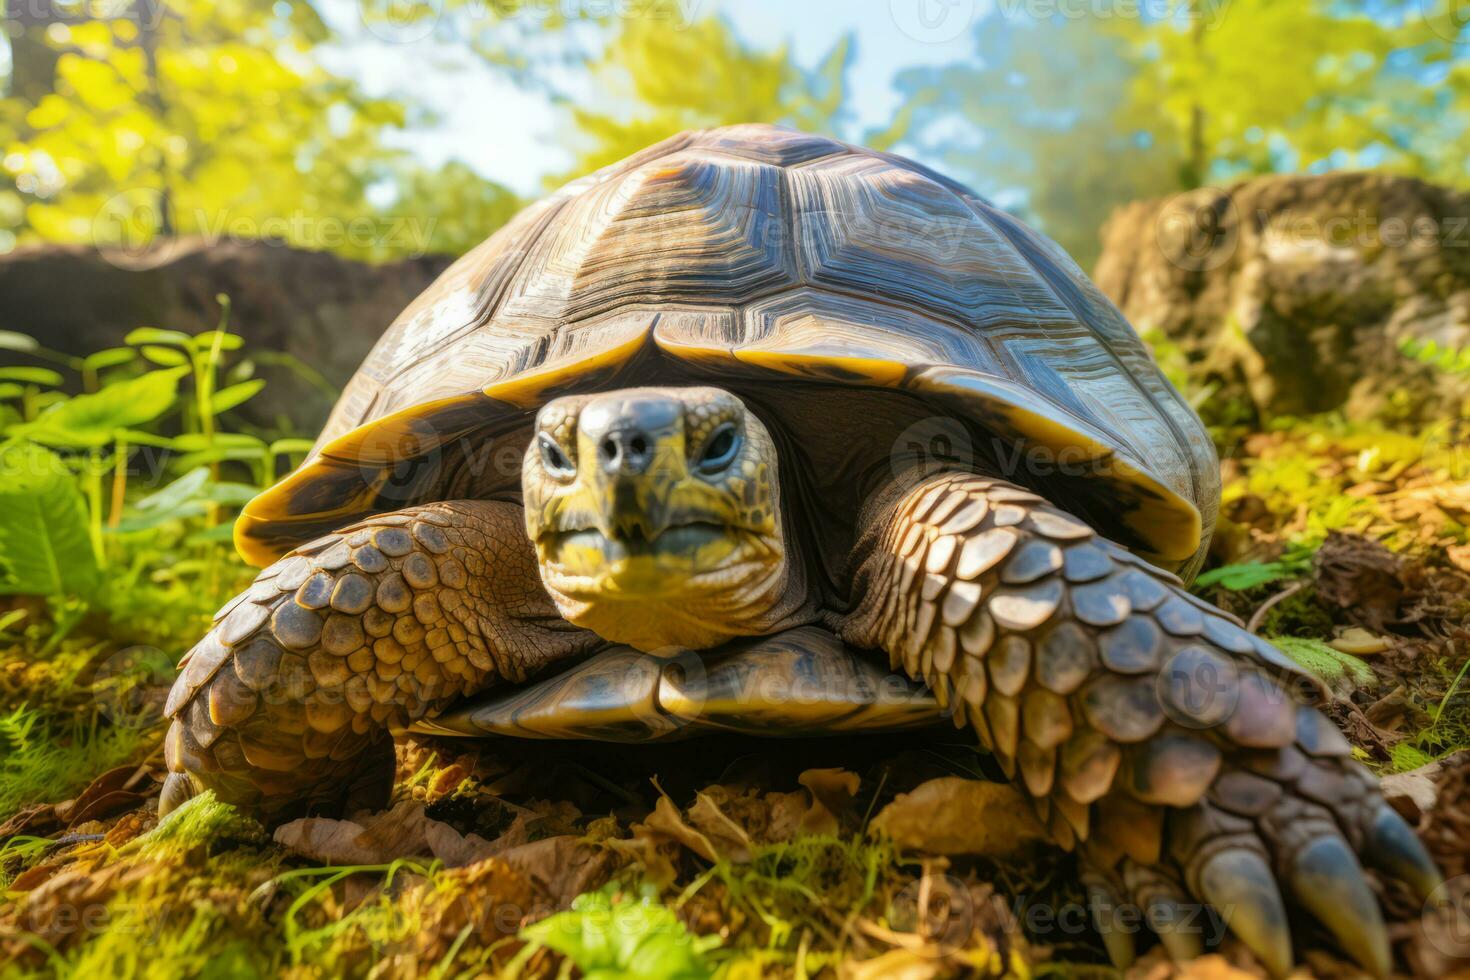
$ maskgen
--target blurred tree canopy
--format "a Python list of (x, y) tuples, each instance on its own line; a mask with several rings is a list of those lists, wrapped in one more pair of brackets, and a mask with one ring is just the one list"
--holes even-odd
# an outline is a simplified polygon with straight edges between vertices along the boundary
[(13, 36), (10, 95), (0, 106), (0, 125), (5, 129), (4, 167), (14, 184), (0, 193), (0, 229), (8, 236), (137, 248), (159, 234), (203, 235), (211, 239), (269, 238), (364, 258), (430, 251), (463, 251), (483, 238), (484, 228), (468, 226), (469, 219), (503, 222), (518, 204), (512, 193), (457, 164), (430, 174), (407, 153), (386, 147), (383, 134), (415, 123), (415, 110), (395, 100), (365, 97), (351, 81), (327, 73), (311, 56), (329, 32), (308, 0), (267, 3), (244, 0), (113, 0), (106, 17), (79, 17), (77, 5), (47, 0), (10, 0)]
[(1134, 198), (1160, 195), (1256, 173), (1372, 166), (1458, 184), (1467, 179), (1470, 66), (1452, 42), (1463, 25), (1451, 19), (1451, 0), (1179, 0), (1153, 7), (1169, 15), (1128, 17), (1093, 14), (1027, 16), (1027, 5), (1000, 4), (974, 26), (976, 57), (950, 66), (903, 71), (895, 82), (906, 97), (910, 142), (949, 164), (957, 176), (1039, 223), (1086, 265), (1097, 253), (1097, 231), (1111, 208)]
[(577, 154), (573, 172), (547, 178), (550, 185), (615, 162), (651, 144), (683, 130), (749, 122), (782, 123), (809, 131), (832, 133), (842, 124), (847, 96), (845, 80), (852, 40), (843, 36), (813, 70), (804, 69), (793, 61), (785, 47), (765, 52), (743, 43), (722, 19), (710, 17), (672, 31), (659, 18), (629, 18), (597, 59), (588, 64), (593, 89), (601, 95), (595, 105), (580, 104), (564, 94), (559, 99), (573, 124), (567, 137)]
[[(892, 79), (902, 104), (891, 125), (861, 139), (916, 152), (1046, 229), (1086, 265), (1096, 255), (1098, 227), (1117, 204), (1255, 173), (1371, 165), (1459, 184), (1470, 170), (1470, 49), (1458, 0), (1122, 0), (1115, 4), (999, 0), (973, 28), (974, 55), (954, 64), (908, 68)], [(433, 113), (404, 96), (367, 95), (357, 80), (328, 70), (321, 52), (336, 38), (321, 14), (330, 0), (6, 0), (11, 56), (0, 116), (5, 183), (0, 183), (0, 253), (26, 239), (136, 246), (160, 234), (274, 238), (367, 259), (466, 250), (507, 219), (522, 202), (510, 190), (461, 162), (430, 168), (406, 150), (401, 134), (433, 123)], [(608, 4), (533, 3), (528, 0), (357, 0), (362, 27), (384, 43), (432, 42), (460, 47), (518, 84), (547, 98), (562, 122), (555, 137), (573, 154), (569, 171), (544, 177), (548, 186), (600, 167), (684, 128), (770, 120), (851, 137), (855, 115), (847, 77), (855, 47), (845, 34), (814, 65), (799, 64), (788, 48), (748, 44), (724, 18), (676, 0), (630, 0), (619, 17)], [(424, 71), (444, 70), (426, 53)]]

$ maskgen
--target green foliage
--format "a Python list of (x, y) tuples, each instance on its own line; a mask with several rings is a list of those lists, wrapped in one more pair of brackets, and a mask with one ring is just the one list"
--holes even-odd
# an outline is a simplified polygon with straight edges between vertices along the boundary
[(1245, 591), (1296, 576), (1307, 570), (1310, 564), (1309, 559), (1283, 560), (1268, 562), (1250, 562), (1221, 566), (1201, 574), (1194, 582), (1197, 589), (1217, 585), (1230, 591)]
[(1162, 118), (1131, 120), (1127, 89), (1137, 70), (1128, 42), (1110, 25), (1072, 17), (1051, 21), (1003, 14), (1003, 6), (988, 13), (975, 25), (975, 57), (941, 68), (913, 68), (900, 73), (894, 84), (904, 94), (911, 125), (905, 141), (940, 161), (982, 193), (1040, 225), (1085, 267), (1098, 253), (1098, 230), (1117, 204), (1166, 191), (1175, 185), (1176, 154), (1150, 134), (1164, 125)]
[[(315, 52), (331, 36), (311, 0), (288, 0), (275, 4), (220, 0), (170, 0), (152, 17), (106, 16), (105, 5), (67, 8), (66, 16), (17, 34), (11, 44), (15, 68), (10, 98), (0, 103), (0, 131), (6, 135), (5, 166), (13, 188), (0, 191), (0, 247), (33, 238), (138, 249), (158, 236), (199, 235), (209, 240), (272, 239), (372, 260), (422, 252), (431, 247), (462, 250), (494, 227), (480, 227), (473, 236), (429, 233), (425, 224), (409, 229), (378, 201), (383, 189), (408, 188), (432, 178), (403, 151), (389, 147), (387, 136), (417, 120), (422, 113), (397, 99), (369, 97), (353, 82), (324, 68)], [(457, 172), (459, 196), (501, 202), (514, 199), (504, 188), (466, 172)], [(433, 202), (412, 195), (404, 204), (414, 209)], [(96, 20), (77, 16), (78, 8), (93, 12)]]
[(626, 18), (601, 57), (588, 66), (599, 101), (591, 104), (562, 99), (574, 126), (566, 131), (578, 158), (572, 172), (548, 179), (551, 185), (614, 162), (682, 130), (748, 122), (777, 122), (812, 131), (831, 131), (840, 120), (846, 91), (844, 77), (850, 53), (850, 39), (842, 38), (814, 69), (806, 70), (793, 63), (785, 48), (765, 52), (741, 42), (725, 21), (712, 16), (675, 31), (657, 17)]
[(1320, 678), (1335, 690), (1351, 690), (1372, 685), (1376, 679), (1373, 669), (1360, 658), (1338, 651), (1319, 639), (1293, 636), (1272, 636), (1270, 641), (1305, 669)]
[(1127, 93), (1132, 105), (1166, 117), (1166, 128), (1151, 130), (1185, 162), (1180, 184), (1192, 187), (1246, 173), (1374, 164), (1457, 182), (1464, 180), (1463, 164), (1441, 157), (1435, 143), (1453, 139), (1470, 107), (1463, 81), (1440, 82), (1441, 66), (1456, 56), (1450, 37), (1436, 30), (1424, 14), (1437, 4), (1339, 2), (1335, 0), (1234, 0), (1224, 5), (1194, 0), (1180, 5), (1180, 17), (1134, 22), (1129, 33), (1138, 72)]
[(92, 448), (106, 446), (119, 439), (126, 439), (132, 428), (153, 422), (174, 407), (180, 380), (188, 371), (187, 367), (150, 372), (132, 379), (115, 383), (94, 394), (81, 394), (55, 404), (32, 422), (11, 428), (7, 434), (57, 448)]
[(1405, 772), (1420, 768), (1433, 762), (1435, 757), (1406, 741), (1394, 745), (1390, 752), (1390, 769), (1394, 772)]
[(89, 722), (50, 720), (38, 710), (22, 704), (0, 715), (0, 823), (37, 800), (63, 800), (82, 790), (95, 775), (135, 759), (149, 731), (130, 727), (99, 724), (95, 717)]
[(1098, 230), (1114, 208), (1138, 198), (1153, 197), (1255, 173), (1377, 166), (1462, 185), (1470, 108), (1470, 60), (1451, 42), (1449, 0), (1426, 0), (1426, 4), (1259, 0), (1182, 0), (1164, 16), (1126, 16), (1111, 8), (1090, 14), (1037, 17), (999, 5), (974, 25), (975, 55), (947, 67), (904, 70), (896, 79), (911, 126), (906, 138), (1004, 205), (1036, 221), (1086, 267), (1098, 254)]
[(1470, 347), (1459, 347), (1441, 346), (1432, 339), (1421, 341), (1411, 338), (1407, 338), (1400, 342), (1400, 351), (1405, 355), (1421, 363), (1429, 365), (1449, 374), (1462, 375), (1470, 375)]
[(718, 937), (694, 938), (672, 910), (660, 902), (651, 890), (635, 896), (610, 885), (599, 891), (577, 896), (570, 909), (521, 930), (521, 938), (564, 954), (589, 980), (621, 980), (632, 976), (648, 980), (705, 980), (713, 975), (711, 966), (704, 960), (704, 952), (719, 945)]
[(152, 830), (128, 843), (122, 850), (123, 854), (150, 860), (179, 855), (196, 848), (217, 848), (242, 844), (262, 844), (268, 841), (268, 835), (258, 821), (216, 798), (212, 791), (206, 791), (191, 798), (171, 812)]
[(26, 594), (56, 598), (71, 596), (85, 599), (93, 596), (98, 583), (99, 563), (89, 536), (86, 503), (71, 472), (54, 453), (34, 444), (20, 443), (0, 449), (0, 595)]

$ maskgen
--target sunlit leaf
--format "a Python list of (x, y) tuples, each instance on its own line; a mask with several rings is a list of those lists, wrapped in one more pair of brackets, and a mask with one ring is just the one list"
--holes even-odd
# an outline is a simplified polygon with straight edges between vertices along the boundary
[(127, 344), (135, 346), (148, 345), (168, 345), (185, 347), (189, 346), (191, 339), (188, 334), (174, 330), (168, 330), (152, 327), (139, 327), (129, 332), (124, 339)]
[(155, 364), (167, 367), (185, 365), (189, 363), (188, 355), (181, 351), (169, 347), (154, 345), (146, 345), (142, 347), (143, 356)]
[(216, 414), (227, 411), (247, 401), (265, 387), (266, 381), (256, 379), (229, 386), (219, 390), (213, 396), (211, 404)]
[(242, 433), (216, 433), (212, 439), (200, 433), (190, 433), (176, 437), (172, 443), (173, 448), (181, 452), (201, 452), (216, 449), (240, 450), (253, 452), (258, 454), (266, 449), (266, 443), (257, 437)]
[(1202, 573), (1195, 581), (1195, 587), (1206, 587), (1218, 585), (1231, 591), (1244, 591), (1289, 577), (1296, 572), (1283, 562), (1251, 562), (1224, 566)]
[(0, 330), (0, 349), (28, 353), (38, 350), (40, 346), (36, 340), (28, 335), (14, 331)]
[(129, 363), (135, 359), (137, 352), (129, 347), (106, 348), (83, 358), (83, 367), (94, 372), (99, 371)]
[(240, 349), (244, 342), (241, 336), (226, 331), (208, 330), (195, 335), (192, 339), (192, 346), (196, 349), (207, 350), (213, 347), (217, 339), (221, 351), (232, 351)]
[(48, 410), (33, 422), (16, 428), (15, 433), (48, 445), (73, 448), (98, 447), (113, 442), (118, 431), (133, 428), (155, 420), (175, 404), (178, 384), (188, 369), (175, 368), (150, 373), (137, 378), (115, 383), (94, 394), (76, 396)]
[(573, 900), (571, 909), (521, 929), (520, 936), (564, 954), (586, 977), (607, 980), (623, 977), (638, 977), (644, 980), (704, 980), (714, 974), (703, 953), (719, 944), (719, 937), (697, 937), (691, 934), (676, 913), (651, 895), (641, 896), (615, 893), (612, 885), (601, 891), (584, 894)]
[(0, 455), (0, 594), (90, 597), (97, 586), (99, 570), (88, 530), (86, 505), (73, 477), (56, 455), (34, 444), (21, 443), (6, 448)]
[(189, 471), (165, 487), (139, 500), (136, 504), (137, 510), (172, 510), (191, 500), (198, 499), (210, 481), (210, 473), (207, 467), (199, 467)]
[(36, 367), (15, 366), (17, 367), (0, 367), (0, 380), (53, 387), (60, 386), (64, 380), (61, 374), (51, 369)]

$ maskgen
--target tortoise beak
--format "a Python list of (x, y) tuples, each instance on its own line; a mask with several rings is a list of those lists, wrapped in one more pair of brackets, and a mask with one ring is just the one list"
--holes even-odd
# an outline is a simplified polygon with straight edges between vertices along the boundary
[(669, 505), (673, 490), (687, 475), (682, 405), (671, 397), (641, 393), (635, 396), (600, 399), (589, 404), (581, 414), (578, 439), (584, 477), (594, 503), (596, 528), (611, 542), (621, 542), (635, 548), (653, 541), (669, 528), (671, 509)]

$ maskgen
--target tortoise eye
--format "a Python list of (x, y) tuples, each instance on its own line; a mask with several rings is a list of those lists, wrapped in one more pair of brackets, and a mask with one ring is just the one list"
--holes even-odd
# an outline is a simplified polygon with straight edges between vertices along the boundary
[(714, 475), (726, 469), (733, 461), (738, 453), (741, 441), (739, 433), (733, 423), (726, 423), (717, 429), (705, 444), (696, 462), (696, 467), (701, 474)]
[(553, 476), (562, 479), (570, 478), (575, 475), (575, 467), (567, 455), (551, 436), (545, 433), (540, 433), (537, 438), (543, 467)]

